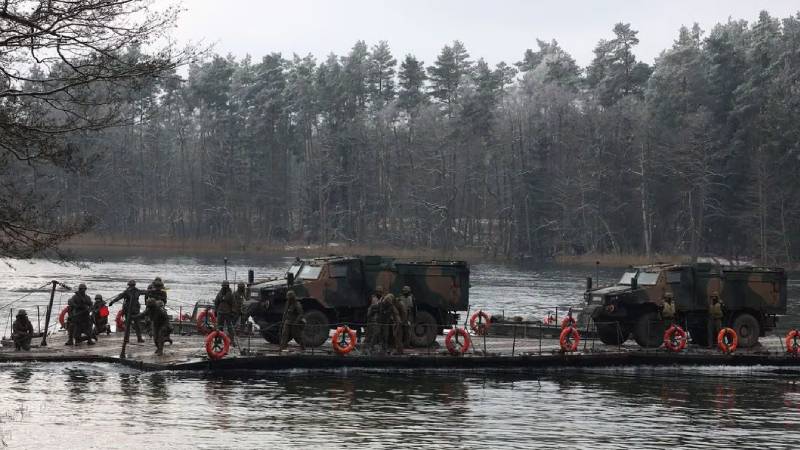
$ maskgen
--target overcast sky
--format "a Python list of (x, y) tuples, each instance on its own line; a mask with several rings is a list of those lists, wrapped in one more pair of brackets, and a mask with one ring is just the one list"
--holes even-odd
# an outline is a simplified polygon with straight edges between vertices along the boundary
[[(181, 15), (175, 35), (180, 41), (201, 41), (213, 45), (217, 53), (243, 56), (249, 53), (257, 59), (270, 52), (280, 52), (287, 56), (311, 53), (321, 59), (331, 52), (345, 55), (357, 40), (365, 40), (369, 46), (387, 39), (397, 59), (410, 52), (430, 64), (444, 45), (456, 39), (463, 41), (474, 60), (482, 56), (490, 63), (518, 61), (526, 48), (536, 48), (535, 39), (555, 39), (584, 66), (592, 60), (592, 50), (600, 38), (610, 38), (611, 29), (616, 22), (628, 22), (639, 31), (640, 44), (637, 53), (641, 60), (651, 63), (661, 50), (671, 45), (680, 26), (698, 22), (704, 31), (729, 18), (755, 21), (760, 10), (765, 9), (776, 17), (786, 17), (800, 11), (800, 1), (774, 0), (695, 0), (628, 1), (614, 0), (563, 0), (535, 1), (513, 0), (402, 0), (398, 1), (364, 0), (184, 0), (183, 5), (187, 10)], [(159, 3), (174, 3), (174, 0), (155, 0)]]

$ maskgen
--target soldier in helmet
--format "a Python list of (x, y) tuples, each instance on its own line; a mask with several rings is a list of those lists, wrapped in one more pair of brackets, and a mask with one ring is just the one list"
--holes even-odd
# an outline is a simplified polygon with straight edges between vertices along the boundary
[(166, 306), (167, 300), (167, 294), (164, 283), (160, 277), (156, 277), (152, 283), (148, 286), (146, 295), (146, 299), (151, 298), (162, 301)]
[(673, 302), (673, 296), (671, 292), (665, 292), (663, 299), (663, 303), (661, 307), (661, 317), (664, 322), (665, 326), (670, 326), (674, 321), (676, 312), (674, 303)]
[(95, 297), (91, 313), (93, 328), (92, 336), (96, 339), (102, 333), (110, 334), (110, 327), (108, 323), (108, 308), (101, 294), (97, 294)]
[[(78, 292), (73, 295), (68, 302), (69, 309), (70, 323), (72, 330), (71, 338), (74, 338), (74, 343), (80, 343), (85, 338), (88, 345), (93, 345), (92, 336), (92, 328), (90, 314), (92, 306), (92, 301), (86, 293), (87, 287), (83, 282), (78, 287)], [(73, 345), (72, 339), (68, 339), (67, 345)]]
[(415, 315), (415, 310), (414, 299), (410, 287), (406, 285), (402, 287), (401, 294), (399, 298), (402, 305), (402, 310), (400, 311), (401, 319), (403, 322), (402, 332), (403, 330), (403, 341), (405, 346), (410, 346), (411, 330), (411, 324), (413, 323)]
[(25, 310), (24, 309), (20, 309), (12, 326), (12, 339), (17, 351), (22, 350), (29, 351), (31, 347), (31, 342), (34, 330)]
[(123, 298), (123, 309), (129, 315), (132, 328), (136, 333), (138, 342), (140, 343), (144, 342), (141, 335), (141, 325), (138, 316), (141, 310), (141, 306), (138, 298), (146, 292), (137, 289), (135, 280), (129, 280), (127, 289), (113, 298), (108, 305), (109, 307), (119, 300)]
[(722, 327), (722, 320), (724, 316), (723, 309), (723, 305), (720, 299), (717, 291), (712, 291), (710, 298), (711, 304), (708, 311), (708, 344), (709, 348), (713, 348), (716, 343), (717, 337)]
[(234, 293), (230, 290), (230, 285), (228, 281), (223, 281), (220, 290), (217, 295), (214, 302), (215, 310), (217, 317), (218, 328), (222, 330), (234, 341), (234, 327), (240, 313), (241, 307), (236, 308)]
[(381, 286), (377, 286), (374, 293), (373, 294), (370, 298), (370, 305), (377, 305), (383, 298), (385, 294), (384, 288)]
[(282, 351), (286, 349), (289, 341), (293, 336), (298, 343), (301, 350), (305, 350), (302, 338), (305, 324), (305, 320), (303, 317), (304, 311), (293, 290), (289, 290), (286, 294), (287, 301), (283, 317), (281, 329), (280, 350)]
[(380, 339), (379, 343), (383, 352), (392, 346), (394, 346), (396, 353), (403, 354), (402, 342), (402, 338), (399, 333), (400, 327), (400, 315), (395, 306), (395, 299), (393, 294), (386, 294), (379, 304), (378, 320), (380, 328)]
[(132, 319), (141, 320), (146, 317), (149, 318), (152, 329), (152, 333), (156, 349), (155, 354), (159, 356), (163, 355), (164, 343), (168, 341), (171, 343), (169, 317), (163, 301), (153, 298), (147, 298), (145, 301), (145, 309), (142, 313), (132, 317)]

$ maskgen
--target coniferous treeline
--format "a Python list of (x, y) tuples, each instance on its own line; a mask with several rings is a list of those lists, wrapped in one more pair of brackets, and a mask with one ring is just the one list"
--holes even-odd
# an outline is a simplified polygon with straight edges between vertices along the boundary
[(131, 126), (106, 131), (79, 142), (95, 160), (90, 176), (54, 176), (51, 185), (70, 195), (62, 204), (64, 218), (85, 212), (100, 219), (95, 232), (116, 235), (186, 239), (232, 239), (240, 242), (377, 243), (445, 249), (476, 247), (495, 257), (546, 256), (592, 252), (709, 254), (783, 262), (794, 261), (800, 240), (800, 15), (778, 20), (763, 12), (756, 22), (729, 21), (704, 32), (697, 27), (680, 29), (672, 47), (662, 53), (653, 67), (636, 59), (637, 32), (627, 24), (616, 24), (611, 35), (597, 44), (593, 62), (584, 69), (556, 42), (537, 41), (538, 49), (524, 51), (520, 62), (491, 66), (456, 41), (444, 47), (435, 61), (422, 61), (412, 55), (393, 55), (386, 41), (370, 46), (359, 40), (346, 56), (330, 55), (325, 59), (271, 54), (257, 60), (215, 56), (190, 68), (186, 82), (167, 79), (137, 84), (125, 93)]

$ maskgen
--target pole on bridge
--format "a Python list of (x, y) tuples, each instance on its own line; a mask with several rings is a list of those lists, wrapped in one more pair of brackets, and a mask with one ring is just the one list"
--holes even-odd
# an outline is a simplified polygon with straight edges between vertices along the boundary
[(58, 283), (56, 280), (52, 280), (52, 286), (51, 293), (45, 318), (45, 322), (44, 331), (42, 337), (41, 347), (47, 347), (47, 336), (49, 328), (49, 323), (51, 316), (54, 298), (56, 287)]

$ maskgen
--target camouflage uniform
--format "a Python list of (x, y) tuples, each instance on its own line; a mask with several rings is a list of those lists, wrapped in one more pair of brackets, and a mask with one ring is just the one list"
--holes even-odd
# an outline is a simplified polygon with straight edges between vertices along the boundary
[(145, 302), (146, 307), (142, 313), (132, 317), (132, 321), (134, 318), (140, 320), (146, 317), (150, 320), (154, 342), (156, 346), (155, 355), (163, 355), (163, 351), (164, 343), (168, 341), (172, 342), (170, 338), (170, 330), (169, 317), (165, 307), (163, 301), (149, 297)]
[(224, 281), (219, 292), (216, 297), (214, 303), (217, 319), (218, 328), (226, 333), (233, 341), (235, 325), (241, 313), (241, 306), (237, 307), (234, 293), (232, 292), (228, 281)]
[(93, 330), (92, 335), (96, 340), (100, 333), (110, 334), (110, 327), (108, 323), (108, 317), (100, 317), (100, 311), (106, 304), (101, 295), (97, 294), (93, 305), (91, 314), (92, 318)]
[(717, 337), (722, 327), (723, 311), (723, 305), (719, 298), (718, 294), (715, 291), (711, 296), (712, 303), (708, 311), (708, 342), (709, 348), (713, 348), (716, 345)]
[(405, 346), (410, 346), (411, 329), (415, 314), (414, 300), (409, 286), (403, 286), (400, 297), (399, 298), (403, 308), (400, 311), (403, 322), (403, 342)]
[(20, 309), (12, 326), (12, 339), (17, 351), (21, 350), (29, 351), (31, 347), (31, 342), (34, 330), (25, 310), (24, 309)]
[(379, 305), (378, 321), (380, 326), (380, 345), (382, 350), (388, 349), (393, 345), (398, 354), (403, 352), (402, 344), (401, 325), (400, 314), (395, 306), (395, 297), (391, 294), (387, 294), (381, 301)]
[(305, 323), (303, 317), (304, 311), (294, 292), (290, 290), (286, 295), (287, 301), (282, 323), (280, 345), (281, 350), (286, 349), (289, 340), (293, 337), (297, 340), (301, 350), (304, 350), (304, 345), (302, 339)]
[[(72, 296), (68, 302), (69, 307), (70, 325), (72, 329), (71, 337), (74, 338), (75, 343), (80, 343), (84, 335), (88, 345), (93, 345), (92, 336), (92, 328), (90, 315), (90, 311), (93, 305), (92, 301), (86, 293), (86, 285), (82, 283), (78, 287), (78, 292)], [(66, 343), (72, 346), (72, 338)]]
[(664, 322), (665, 326), (669, 326), (674, 322), (676, 311), (671, 294), (668, 293), (664, 295), (663, 304), (661, 308), (661, 317)]
[(141, 326), (139, 316), (141, 310), (141, 306), (138, 297), (144, 293), (136, 288), (136, 283), (133, 279), (128, 282), (128, 288), (123, 292), (119, 294), (107, 304), (109, 307), (119, 300), (123, 298), (123, 309), (130, 317), (130, 325), (136, 333), (138, 342), (140, 343), (144, 342), (141, 336)]
[(145, 295), (146, 299), (150, 298), (162, 301), (165, 306), (167, 302), (167, 293), (163, 282), (160, 277), (156, 277), (152, 283), (148, 287), (147, 291)]

